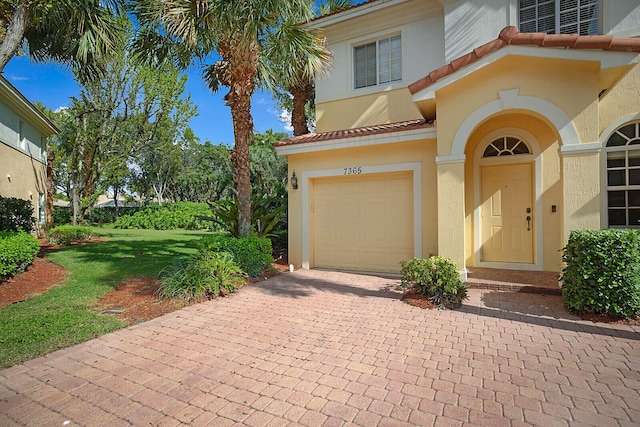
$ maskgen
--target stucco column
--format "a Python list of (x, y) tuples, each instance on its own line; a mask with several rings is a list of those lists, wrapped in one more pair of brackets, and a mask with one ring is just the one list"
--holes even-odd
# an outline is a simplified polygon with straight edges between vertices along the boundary
[(455, 162), (437, 162), (437, 189), (438, 211), (438, 255), (450, 259), (456, 263), (461, 271), (465, 272), (465, 219), (464, 198), (465, 194), (464, 181), (464, 160)]
[(600, 153), (595, 150), (575, 150), (569, 151), (564, 149), (562, 160), (563, 182), (563, 244), (567, 243), (570, 231), (584, 229), (601, 229), (600, 214)]

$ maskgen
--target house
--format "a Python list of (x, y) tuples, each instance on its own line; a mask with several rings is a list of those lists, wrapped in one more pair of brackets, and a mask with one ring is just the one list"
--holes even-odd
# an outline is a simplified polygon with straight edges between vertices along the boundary
[(397, 273), (401, 260), (438, 254), (453, 259), (463, 272), (475, 267), (559, 272), (561, 268), (561, 253), (571, 230), (640, 226), (640, 89), (640, 9), (638, 0), (375, 0), (314, 20), (310, 25), (323, 31), (336, 60), (329, 77), (316, 81), (317, 132), (278, 142), (277, 153), (288, 158), (289, 177), (296, 176), (297, 188), (289, 187), (289, 261), (299, 267)]
[(0, 74), (0, 196), (17, 198), (31, 201), (34, 209), (34, 215), (39, 224), (43, 224), (46, 220), (46, 169), (47, 159), (46, 138), (59, 132), (54, 124), (49, 120), (10, 83)]

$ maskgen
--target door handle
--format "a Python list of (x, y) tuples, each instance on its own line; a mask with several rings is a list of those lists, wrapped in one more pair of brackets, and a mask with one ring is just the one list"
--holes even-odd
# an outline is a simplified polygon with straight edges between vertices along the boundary
[(530, 224), (531, 226), (531, 216), (527, 216), (526, 218), (527, 222), (527, 231), (530, 231), (531, 229)]

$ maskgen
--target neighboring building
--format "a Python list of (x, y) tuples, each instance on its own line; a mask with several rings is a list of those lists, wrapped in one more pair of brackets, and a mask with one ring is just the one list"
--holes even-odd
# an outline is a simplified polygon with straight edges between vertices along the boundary
[(322, 30), (336, 59), (330, 76), (316, 82), (317, 133), (278, 142), (277, 153), (288, 158), (289, 176), (296, 174), (299, 189), (289, 188), (289, 261), (297, 266), (366, 271), (398, 272), (400, 260), (437, 254), (453, 259), (463, 271), (472, 266), (511, 269), (560, 271), (562, 249), (571, 230), (640, 226), (640, 65), (640, 6), (638, 0), (375, 0), (313, 21), (311, 25)]
[(43, 224), (46, 220), (46, 167), (47, 159), (46, 138), (57, 133), (57, 128), (9, 82), (0, 74), (0, 196), (30, 200), (34, 208), (34, 215), (39, 224)]

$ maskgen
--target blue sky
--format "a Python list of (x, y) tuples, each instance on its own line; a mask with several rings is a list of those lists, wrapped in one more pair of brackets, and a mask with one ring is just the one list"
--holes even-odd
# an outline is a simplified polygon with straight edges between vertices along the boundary
[[(5, 68), (3, 75), (31, 101), (40, 101), (49, 108), (54, 109), (70, 105), (70, 97), (79, 95), (80, 90), (73, 78), (72, 73), (55, 63), (34, 63), (26, 56), (12, 58)], [(233, 129), (230, 111), (222, 99), (227, 89), (223, 87), (218, 93), (213, 93), (203, 84), (198, 68), (188, 70), (187, 92), (191, 93), (192, 100), (198, 107), (198, 116), (191, 120), (190, 125), (194, 132), (203, 142), (208, 140), (215, 144), (222, 143), (233, 145)], [(254, 126), (257, 132), (263, 132), (269, 129), (279, 132), (287, 132), (284, 124), (276, 118), (281, 112), (274, 103), (269, 93), (259, 92), (254, 95), (252, 105), (252, 111), (254, 119)]]

